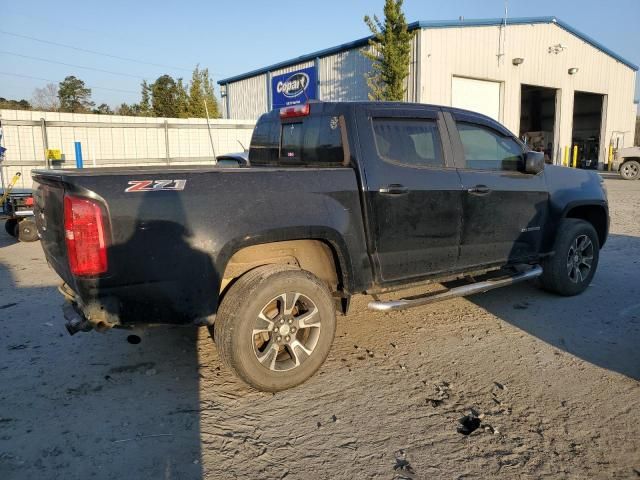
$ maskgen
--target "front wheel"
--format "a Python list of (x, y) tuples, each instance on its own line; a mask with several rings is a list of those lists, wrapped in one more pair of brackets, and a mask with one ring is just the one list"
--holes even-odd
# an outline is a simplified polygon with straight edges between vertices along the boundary
[(268, 265), (251, 270), (236, 281), (225, 295), (218, 311), (213, 329), (214, 338), (223, 363), (249, 385), (259, 390), (275, 392), (293, 387), (305, 381), (319, 369), (327, 357), (335, 334), (336, 322), (334, 302), (326, 285), (311, 273), (291, 266), (283, 265)]
[(623, 163), (620, 167), (619, 171), (622, 178), (629, 180), (634, 180), (640, 178), (640, 162), (635, 160), (628, 160)]
[(599, 259), (599, 241), (597, 233), (592, 225), (584, 220), (576, 219), (565, 219), (560, 223), (554, 246), (554, 255), (544, 260), (542, 265), (543, 273), (540, 279), (541, 286), (547, 290), (565, 296), (572, 296), (583, 292), (589, 285), (595, 273)]

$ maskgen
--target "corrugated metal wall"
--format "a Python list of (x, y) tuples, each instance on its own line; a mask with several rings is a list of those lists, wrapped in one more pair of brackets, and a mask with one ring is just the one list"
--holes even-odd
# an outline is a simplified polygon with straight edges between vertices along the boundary
[[(606, 95), (605, 101), (603, 147), (607, 146), (615, 131), (626, 132), (623, 143), (630, 146), (633, 142), (633, 97), (635, 85), (635, 73), (632, 69), (554, 24), (508, 25), (505, 33), (503, 57), (498, 57), (500, 50), (500, 26), (431, 29), (422, 30), (421, 57), (421, 85), (419, 99), (424, 103), (451, 105), (452, 76), (461, 76), (502, 82), (502, 107), (501, 121), (514, 132), (518, 133), (520, 124), (520, 101), (522, 84), (535, 85), (559, 89), (559, 96), (557, 113), (558, 129), (557, 147), (571, 146), (574, 91), (598, 93)], [(565, 48), (557, 54), (549, 52), (549, 47), (562, 44)], [(512, 59), (517, 57), (524, 58), (524, 63), (518, 66), (512, 65)], [(604, 161), (607, 148), (600, 148), (600, 162)], [(573, 67), (580, 68), (575, 75), (568, 75), (568, 69)]]
[(335, 55), (328, 56), (320, 59), (318, 73), (320, 80), (320, 99), (327, 101), (348, 101), (367, 100), (368, 88), (366, 80), (366, 74), (371, 70), (371, 62), (357, 49), (351, 49)]
[[(31, 186), (30, 169), (45, 167), (44, 143), (40, 119), (45, 118), (48, 143), (48, 148), (61, 150), (64, 160), (62, 168), (73, 168), (76, 164), (74, 142), (81, 142), (84, 165), (88, 167), (194, 164), (207, 164), (212, 162), (212, 152), (206, 119), (192, 119), (158, 118), (9, 110), (0, 110), (3, 131), (2, 144), (7, 150), (4, 161), (0, 165), (6, 182), (19, 170), (22, 174), (22, 180), (18, 187)], [(255, 121), (249, 120), (210, 120), (211, 130), (216, 155), (242, 150), (239, 141), (248, 148)]]
[[(371, 62), (361, 53), (360, 48), (356, 48), (320, 58), (318, 62), (319, 98), (326, 101), (368, 101), (368, 88), (365, 75), (371, 70)], [(262, 74), (222, 86), (227, 95), (223, 97), (223, 112), (230, 118), (247, 118), (256, 119), (263, 113), (268, 111), (268, 90), (267, 74)], [(418, 51), (417, 47), (419, 32), (412, 43), (410, 74), (406, 82), (407, 90), (406, 101), (416, 101), (417, 89), (416, 71), (418, 72)], [(314, 60), (295, 64), (269, 72), (272, 76), (291, 72), (315, 65)]]
[(226, 85), (226, 96), (223, 97), (223, 114), (225, 118), (234, 119), (257, 119), (262, 113), (266, 112), (268, 102), (267, 95), (267, 74), (263, 74), (252, 77)]

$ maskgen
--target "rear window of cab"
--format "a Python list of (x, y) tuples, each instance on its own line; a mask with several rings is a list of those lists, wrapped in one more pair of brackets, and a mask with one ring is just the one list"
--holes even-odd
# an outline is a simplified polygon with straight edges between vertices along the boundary
[(337, 115), (314, 115), (306, 117), (298, 117), (281, 121), (279, 118), (261, 118), (257, 125), (252, 138), (249, 156), (251, 165), (329, 166), (340, 166), (345, 165), (346, 152), (343, 143), (343, 123)]

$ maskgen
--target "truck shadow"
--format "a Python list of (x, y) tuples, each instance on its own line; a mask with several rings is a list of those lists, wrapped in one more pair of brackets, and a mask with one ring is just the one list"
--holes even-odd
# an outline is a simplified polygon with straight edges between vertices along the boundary
[[(0, 478), (161, 478), (165, 479), (202, 478), (200, 413), (201, 409), (198, 343), (198, 335), (211, 349), (212, 343), (206, 330), (192, 327), (166, 326), (135, 330), (111, 330), (106, 333), (80, 333), (72, 337), (66, 333), (60, 307), (63, 301), (56, 287), (60, 280), (46, 265), (39, 244), (18, 244), (9, 236), (0, 239), (1, 254), (0, 259), (0, 324), (3, 328), (0, 337), (0, 396), (2, 407), (0, 420)], [(120, 249), (138, 248), (140, 258), (129, 263), (133, 274), (160, 251), (164, 251), (166, 262), (156, 262), (156, 269), (148, 271), (152, 276), (165, 267), (171, 272), (166, 277), (174, 281), (203, 281), (215, 272), (208, 256), (188, 243), (188, 229), (166, 222), (144, 225), (112, 252), (115, 257)], [(154, 321), (156, 309), (171, 311), (171, 300), (181, 296), (180, 288), (147, 311), (146, 321)], [(148, 236), (162, 233), (166, 236), (152, 248)], [(135, 335), (143, 340), (135, 344)]]
[(590, 287), (581, 295), (574, 297), (562, 297), (539, 290), (530, 285), (523, 284), (468, 297), (470, 301), (501, 319), (555, 347), (600, 367), (614, 371), (640, 381), (640, 279), (640, 238), (623, 235), (611, 235), (602, 251), (598, 270)]
[[(193, 328), (166, 327), (150, 329), (144, 333), (113, 330), (105, 334), (81, 334), (71, 337), (65, 332), (60, 307), (62, 301), (54, 285), (35, 286), (25, 279), (14, 280), (11, 272), (25, 268), (12, 264), (10, 269), (0, 262), (0, 322), (3, 332), (0, 336), (0, 376), (2, 409), (0, 416), (0, 478), (162, 478), (167, 479), (202, 478), (199, 414), (200, 409), (197, 340), (198, 330)], [(143, 340), (139, 346), (125, 341), (131, 333), (140, 333)]]

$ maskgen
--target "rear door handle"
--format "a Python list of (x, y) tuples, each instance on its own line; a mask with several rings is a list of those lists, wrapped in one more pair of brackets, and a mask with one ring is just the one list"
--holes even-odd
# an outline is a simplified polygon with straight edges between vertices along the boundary
[(402, 195), (408, 193), (408, 188), (402, 185), (398, 184), (389, 184), (391, 185), (384, 186), (379, 188), (379, 193), (389, 195)]
[(469, 194), (480, 196), (486, 195), (490, 193), (491, 189), (485, 185), (477, 185), (467, 190)]

